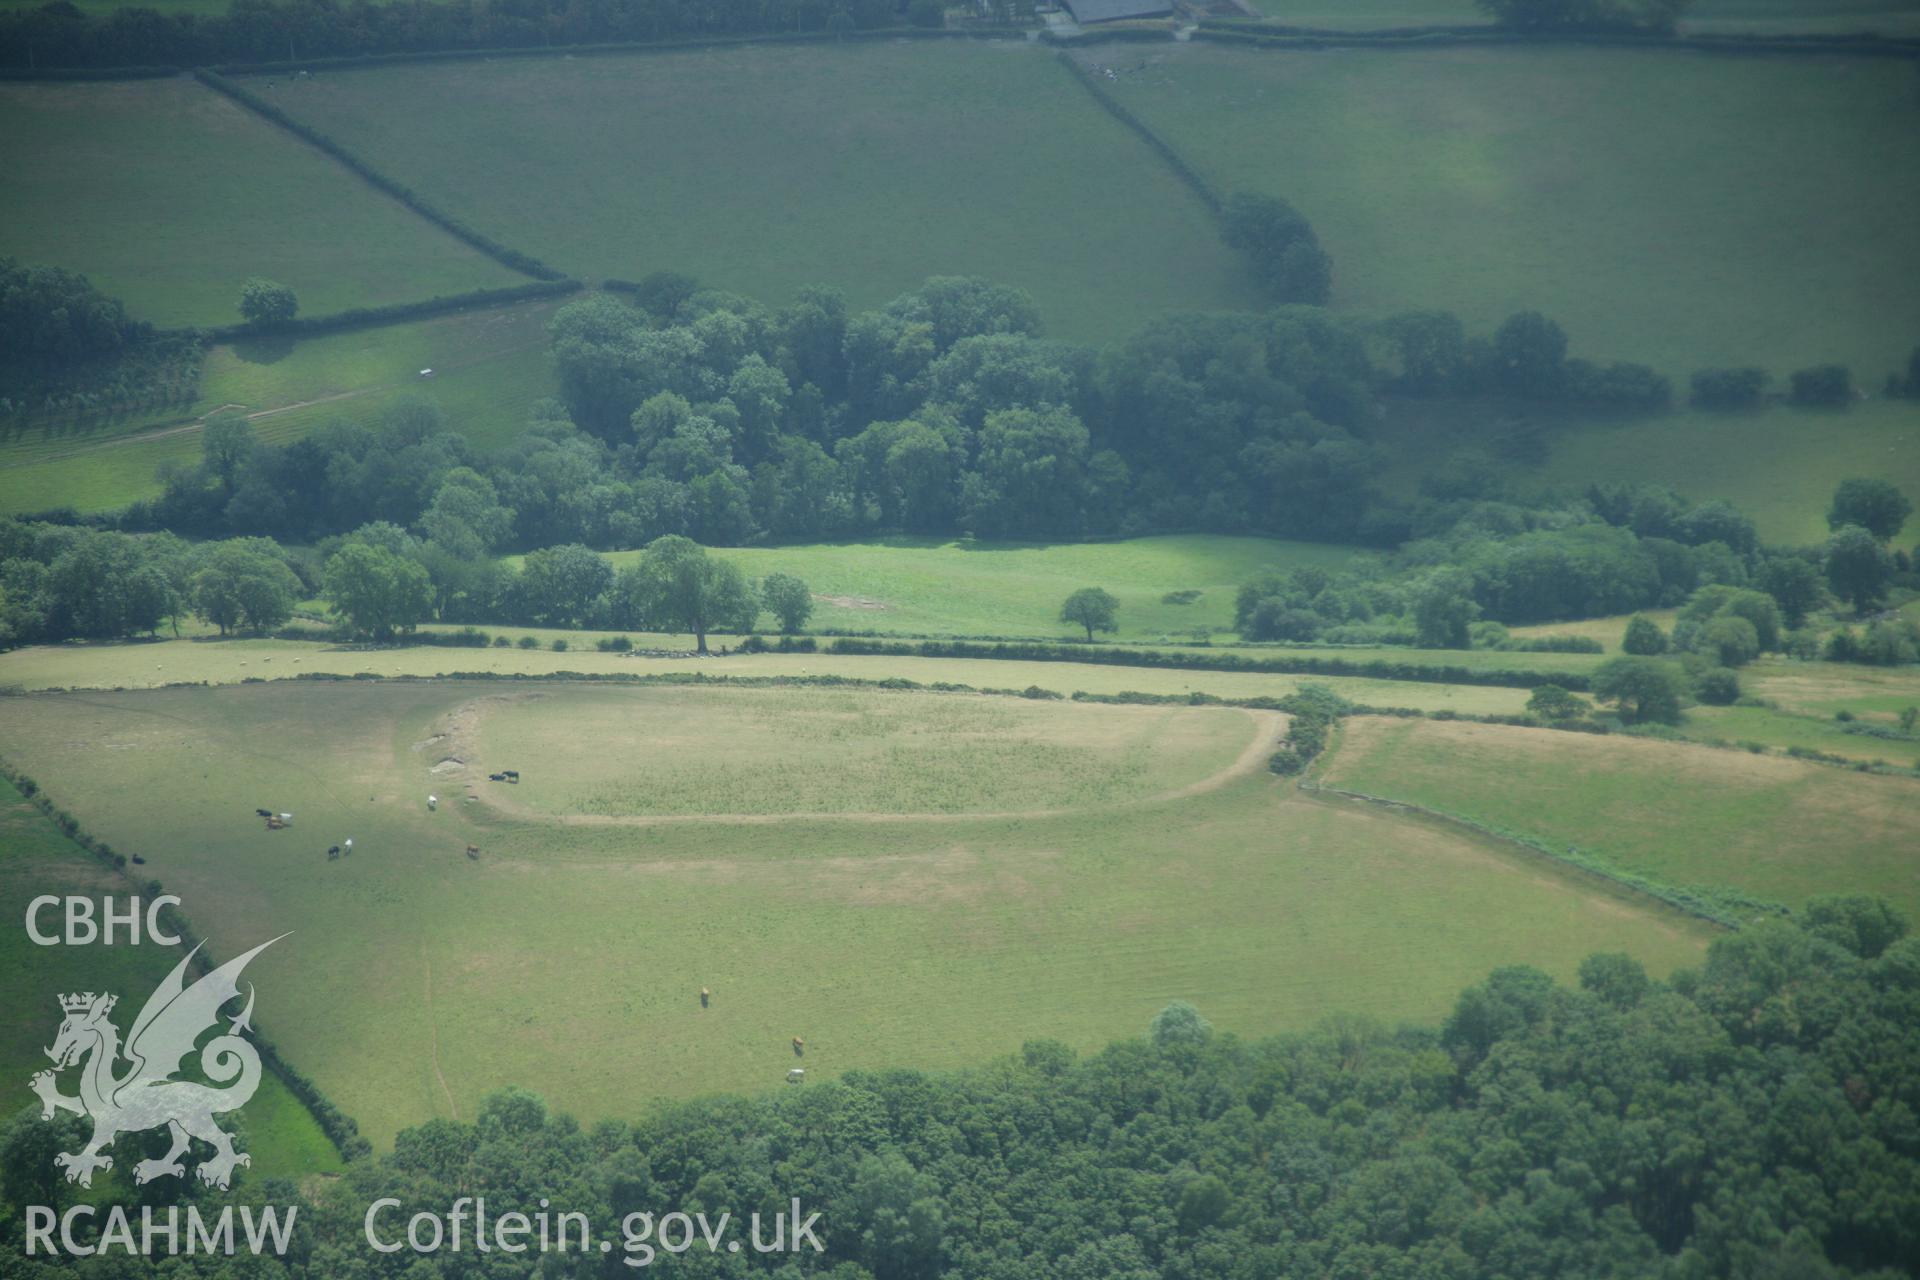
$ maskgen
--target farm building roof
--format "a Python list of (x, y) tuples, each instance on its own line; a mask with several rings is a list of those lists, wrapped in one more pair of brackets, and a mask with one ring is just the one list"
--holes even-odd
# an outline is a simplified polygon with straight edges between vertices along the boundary
[(1175, 10), (1171, 0), (1061, 0), (1078, 23), (1085, 24), (1109, 21), (1167, 16)]

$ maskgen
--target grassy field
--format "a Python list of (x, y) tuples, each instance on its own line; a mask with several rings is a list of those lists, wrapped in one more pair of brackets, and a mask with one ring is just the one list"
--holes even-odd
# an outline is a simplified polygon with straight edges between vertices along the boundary
[(1424, 473), (1461, 449), (1481, 448), (1509, 428), (1517, 416), (1545, 426), (1551, 454), (1540, 466), (1510, 465), (1508, 478), (1519, 493), (1583, 489), (1592, 482), (1670, 485), (1691, 500), (1726, 499), (1755, 520), (1764, 541), (1802, 545), (1826, 539), (1825, 513), (1837, 483), (1852, 476), (1876, 476), (1892, 481), (1909, 493), (1920, 493), (1920, 403), (1875, 397), (1844, 411), (1814, 411), (1775, 407), (1748, 413), (1715, 413), (1686, 410), (1625, 421), (1543, 414), (1473, 402), (1392, 402), (1380, 438), (1389, 453), (1386, 488), (1411, 498)]
[(1676, 886), (1732, 886), (1794, 905), (1822, 892), (1865, 891), (1884, 894), (1910, 913), (1920, 910), (1920, 782), (1679, 743), (1467, 724), (1366, 718), (1348, 721), (1324, 778), (1334, 786), (1413, 803), (1598, 854), (1618, 866)]
[[(20, 1083), (49, 1064), (42, 1049), (52, 1043), (61, 1018), (57, 996), (76, 991), (110, 991), (120, 995), (123, 1031), (148, 995), (181, 959), (179, 950), (153, 946), (42, 947), (33, 943), (22, 925), (30, 900), (40, 895), (113, 896), (123, 909), (133, 883), (106, 870), (91, 856), (69, 841), (9, 784), (0, 779), (0, 905), (11, 925), (0, 936), (0, 967), (4, 967), (10, 997), (0, 1015), (0, 1078)], [(340, 1168), (338, 1153), (307, 1111), (270, 1072), (245, 1110), (223, 1119), (223, 1127), (238, 1135), (237, 1145), (254, 1157), (248, 1177), (304, 1176)], [(32, 1102), (23, 1087), (7, 1111)], [(224, 956), (236, 953), (231, 935), (218, 943)], [(55, 912), (49, 912), (42, 928), (54, 929)], [(73, 1091), (71, 1075), (62, 1081), (65, 1092)], [(263, 1010), (271, 1005), (270, 993), (261, 1000)], [(122, 1173), (132, 1163), (122, 1159)]]
[[(1696, 0), (1688, 8), (1681, 23), (1683, 32), (1846, 32), (1875, 31), (1899, 36), (1920, 31), (1920, 12), (1907, 0)], [(1254, 3), (1271, 23), (1344, 30), (1363, 30), (1406, 26), (1486, 23), (1488, 14), (1471, 0), (1306, 0), (1305, 4)]]
[(106, 292), (123, 300), (135, 317), (166, 326), (236, 323), (239, 289), (248, 276), (267, 275), (293, 287), (308, 315), (518, 283), (523, 280), (372, 189), (315, 150), (186, 77), (138, 82), (0, 85), (0, 214), (0, 254), (81, 271)]
[[(1055, 692), (1184, 694), (1197, 691), (1224, 698), (1284, 697), (1306, 683), (1325, 683), (1350, 700), (1375, 705), (1481, 714), (1514, 714), (1522, 710), (1529, 693), (1524, 689), (1362, 679), (1144, 668), (1065, 662), (1032, 662), (792, 654), (739, 654), (650, 658), (586, 650), (580, 633), (513, 628), (503, 634), (565, 640), (574, 647), (565, 652), (540, 649), (419, 647), (373, 650), (306, 641), (181, 639), (137, 644), (37, 646), (0, 654), (0, 686), (30, 690), (155, 688), (172, 683), (240, 684), (249, 681), (283, 681), (307, 674), (425, 677), (466, 673), (545, 675), (557, 672), (636, 675), (685, 673), (745, 677), (837, 677), (868, 680), (907, 679), (923, 685), (944, 682), (999, 689), (1037, 687)], [(633, 637), (644, 647), (689, 646), (688, 637)]]
[[(536, 303), (512, 307), (455, 313), (405, 324), (326, 335), (294, 342), (260, 341), (217, 345), (208, 352), (198, 400), (192, 406), (154, 418), (0, 429), (0, 515), (43, 510), (57, 502), (88, 513), (109, 510), (158, 492), (157, 469), (164, 462), (192, 464), (200, 455), (199, 419), (216, 409), (240, 408), (252, 417), (256, 439), (282, 444), (334, 419), (369, 420), (387, 405), (407, 396), (434, 402), (444, 409), (449, 425), (484, 449), (508, 444), (524, 426), (530, 404), (553, 390), (545, 325), (558, 304)], [(436, 370), (431, 381), (417, 377), (423, 367)]]
[[(521, 814), (615, 819), (725, 815), (845, 814), (980, 814), (1119, 806), (1200, 786), (1237, 765), (1261, 765), (1280, 732), (1274, 715), (1229, 710), (1072, 704), (1060, 707), (1004, 698), (906, 698), (883, 692), (803, 689), (746, 691), (718, 699), (710, 689), (620, 689), (567, 686), (484, 701), (467, 721), (451, 722), (440, 750), (470, 760), (538, 759), (544, 773), (507, 793)], [(448, 780), (479, 775), (470, 765), (447, 770)]]
[(1020, 43), (963, 46), (900, 44), (740, 48), (625, 57), (480, 61), (327, 73), (279, 89), (275, 100), (474, 225), (578, 275), (634, 278), (664, 268), (779, 304), (805, 283), (841, 287), (856, 308), (877, 305), (937, 274), (979, 274), (1031, 290), (1051, 335), (1081, 339), (1114, 338), (1159, 311), (1249, 305), (1256, 299), (1203, 207), (1138, 140), (1107, 117), (1046, 51)]
[(1832, 359), (1852, 365), (1874, 385), (1905, 358), (1920, 333), (1920, 295), (1907, 284), (1920, 269), (1920, 239), (1909, 234), (1907, 212), (1920, 198), (1920, 108), (1910, 67), (1894, 59), (1752, 59), (1578, 48), (1286, 53), (1191, 45), (1116, 57), (1096, 48), (1087, 57), (1127, 65), (1112, 89), (1222, 189), (1254, 188), (1285, 195), (1311, 220), (1334, 260), (1336, 306), (1364, 313), (1446, 307), (1484, 331), (1518, 309), (1540, 309), (1565, 326), (1577, 355), (1646, 361), (1678, 375), (1709, 365), (1760, 364), (1782, 372)]
[[(1339, 569), (1365, 556), (1349, 547), (1219, 535), (1173, 535), (1111, 542), (1041, 544), (892, 538), (854, 543), (718, 550), (753, 578), (780, 571), (804, 578), (817, 599), (809, 628), (903, 634), (1068, 637), (1085, 632), (1058, 620), (1061, 604), (1075, 589), (1088, 586), (1104, 587), (1121, 601), (1115, 636), (1122, 640), (1185, 639), (1195, 630), (1231, 631), (1236, 589), (1266, 566)], [(1166, 603), (1163, 596), (1188, 589), (1202, 593), (1189, 604)], [(638, 551), (608, 556), (618, 568), (632, 562)]]
[[(513, 814), (492, 797), (516, 789), (480, 782), (477, 801), (426, 811), (425, 794), (444, 787), (435, 735), (499, 685), (403, 685), (291, 685), (36, 697), (8, 704), (7, 752), (103, 838), (144, 852), (154, 873), (212, 936), (292, 928), (293, 936), (257, 961), (265, 1029), (378, 1140), (433, 1114), (471, 1115), (480, 1096), (507, 1082), (534, 1082), (555, 1105), (586, 1118), (630, 1114), (650, 1097), (776, 1086), (795, 1060), (789, 1038), (803, 1035), (810, 1075), (894, 1064), (935, 1067), (982, 1060), (1042, 1034), (1087, 1048), (1133, 1032), (1170, 997), (1194, 999), (1217, 1024), (1249, 1035), (1307, 1023), (1332, 1010), (1431, 1020), (1489, 966), (1525, 959), (1564, 977), (1592, 949), (1628, 949), (1658, 972), (1698, 960), (1708, 932), (1693, 923), (1454, 833), (1307, 800), (1257, 765), (1203, 792), (1025, 817), (833, 817), (650, 824), (563, 822)], [(736, 689), (677, 704), (681, 731), (734, 733)], [(291, 831), (266, 833), (251, 812), (267, 804), (296, 814)], [(533, 790), (558, 761), (522, 755), (513, 760)], [(956, 695), (896, 694), (939, 720)], [(1074, 739), (1077, 708), (1054, 706), (1063, 743)], [(351, 835), (353, 856), (328, 862), (324, 847)], [(1038, 718), (1017, 731), (1047, 736), (1051, 722)], [(1205, 773), (1209, 759), (1169, 776)]]

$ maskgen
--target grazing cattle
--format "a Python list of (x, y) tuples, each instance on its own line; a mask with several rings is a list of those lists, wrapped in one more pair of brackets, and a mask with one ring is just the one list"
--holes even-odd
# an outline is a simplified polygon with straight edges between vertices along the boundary
[(284, 829), (287, 825), (283, 820), (275, 816), (269, 816), (266, 820), (266, 828), (271, 831)]
[(327, 856), (329, 860), (337, 860), (341, 855), (341, 846), (337, 845), (328, 847)]
[(257, 816), (264, 818), (273, 817), (272, 811), (262, 808), (257, 808), (255, 812)]
[(466, 856), (470, 859), (478, 860), (481, 852), (479, 846), (472, 844), (468, 844), (465, 850)]
[(791, 1068), (786, 1075), (786, 1082), (790, 1084), (804, 1083), (805, 1077), (805, 1069), (801, 1068)]
[(710, 990), (702, 986), (699, 997), (702, 1008), (707, 1008), (710, 1002), (711, 994)]
[(282, 812), (278, 816), (281, 823), (285, 825), (291, 825), (294, 819), (291, 813)]
[(146, 859), (141, 855), (136, 853), (131, 856), (131, 861), (136, 865), (145, 865)]
[(493, 773), (489, 775), (489, 781), (500, 782), (505, 781), (505, 775), (502, 773)]
[(796, 1056), (803, 1056), (804, 1052), (804, 1040), (800, 1037), (796, 1036), (792, 1040), (793, 1051)]
[(350, 837), (343, 842), (342, 849), (343, 856), (350, 856), (353, 849), (354, 841)]
[(507, 782), (517, 784), (520, 780), (520, 773), (516, 770), (502, 770), (502, 775)]
[(437, 811), (437, 795), (430, 794), (427, 798), (427, 806), (430, 811)]

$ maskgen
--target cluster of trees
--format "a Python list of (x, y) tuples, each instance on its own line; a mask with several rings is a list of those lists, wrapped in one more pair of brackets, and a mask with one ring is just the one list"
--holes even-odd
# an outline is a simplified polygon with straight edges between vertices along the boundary
[(119, 301), (95, 289), (85, 276), (59, 268), (29, 265), (0, 256), (0, 422), (66, 414), (93, 415), (149, 410), (190, 400), (196, 388), (203, 345), (192, 335), (156, 335), (149, 325), (130, 319)]
[(1325, 305), (1331, 295), (1332, 263), (1308, 221), (1285, 199), (1254, 193), (1236, 193), (1227, 200), (1221, 214), (1224, 239), (1229, 246), (1248, 256), (1255, 278), (1274, 302)]
[[(1450, 467), (1427, 479), (1428, 499), (1413, 512), (1416, 531), (1440, 524), (1444, 532), (1411, 540), (1394, 556), (1334, 573), (1315, 568), (1267, 569), (1242, 585), (1236, 599), (1236, 628), (1245, 640), (1414, 645), (1433, 648), (1513, 648), (1504, 626), (1681, 606), (1671, 638), (1645, 616), (1631, 619), (1622, 646), (1630, 657), (1679, 659), (1683, 669), (1669, 672), (1676, 691), (1727, 704), (1739, 696), (1733, 669), (1768, 651), (1888, 664), (1908, 661), (1910, 622), (1896, 618), (1871, 620), (1863, 635), (1842, 629), (1823, 648), (1808, 616), (1837, 602), (1866, 615), (1916, 566), (1913, 557), (1886, 544), (1904, 528), (1912, 504), (1894, 485), (1877, 479), (1848, 479), (1837, 488), (1827, 518), (1833, 534), (1822, 548), (1763, 548), (1751, 521), (1723, 501), (1689, 504), (1662, 487), (1598, 487), (1556, 506), (1526, 507), (1480, 495), (1474, 487), (1460, 493)], [(1539, 647), (1573, 650), (1550, 636)]]
[(1405, 395), (1499, 395), (1527, 402), (1561, 404), (1622, 411), (1654, 411), (1666, 408), (1672, 401), (1671, 381), (1648, 366), (1627, 362), (1601, 364), (1569, 355), (1569, 341), (1561, 325), (1536, 311), (1512, 314), (1491, 336), (1469, 335), (1460, 319), (1451, 312), (1430, 309), (1391, 317), (1377, 325), (1374, 336), (1380, 347), (1384, 389)]
[[(774, 1217), (799, 1197), (825, 1249), (778, 1256), (696, 1252), (651, 1260), (687, 1276), (829, 1276), (837, 1280), (1102, 1280), (1474, 1276), (1798, 1277), (1802, 1280), (1894, 1280), (1920, 1258), (1920, 1059), (1911, 1050), (1920, 1008), (1920, 943), (1882, 900), (1841, 896), (1716, 940), (1700, 966), (1659, 981), (1624, 953), (1589, 956), (1569, 986), (1530, 966), (1503, 967), (1463, 992), (1440, 1026), (1387, 1028), (1349, 1015), (1307, 1032), (1254, 1041), (1217, 1031), (1192, 1005), (1175, 1001), (1138, 1037), (1084, 1057), (1056, 1041), (1029, 1041), (1017, 1056), (964, 1072), (851, 1071), (832, 1083), (663, 1106), (634, 1120), (581, 1125), (521, 1089), (494, 1094), (470, 1120), (435, 1120), (399, 1133), (389, 1154), (352, 1163), (329, 1187), (243, 1182), (240, 1198), (305, 1196), (291, 1258), (248, 1263), (247, 1275), (359, 1277), (466, 1273), (478, 1265), (491, 1277), (625, 1272), (621, 1259), (535, 1253), (371, 1254), (362, 1233), (368, 1204), (392, 1196), (403, 1206), (387, 1222), (484, 1196), (489, 1215), (579, 1212), (608, 1237), (634, 1212)], [(43, 1121), (23, 1108), (0, 1131), (0, 1188), (12, 1206), (0, 1226), (17, 1259), (25, 1202), (64, 1208), (75, 1196), (50, 1159), (84, 1137), (79, 1117)], [(164, 1262), (167, 1276), (230, 1275), (232, 1259), (192, 1254)], [(212, 1193), (162, 1178), (128, 1193), (143, 1201)], [(134, 1259), (113, 1274), (160, 1274)]]
[[(455, 552), (473, 532), (461, 517), (485, 518), (451, 500), (441, 504), (430, 539), (378, 520), (310, 548), (286, 549), (272, 539), (248, 536), (192, 544), (169, 533), (146, 535), (12, 520), (0, 521), (0, 646), (71, 639), (109, 639), (151, 634), (193, 616), (225, 633), (268, 633), (289, 623), (302, 599), (321, 598), (346, 633), (384, 642), (433, 620), (573, 627), (585, 626), (692, 633), (704, 654), (709, 630), (750, 631), (767, 612), (784, 633), (802, 629), (812, 612), (812, 593), (803, 579), (775, 572), (756, 584), (685, 537), (657, 538), (636, 562), (617, 573), (602, 555), (580, 545), (562, 545), (527, 554), (520, 567)], [(483, 498), (484, 479), (470, 472), (453, 480), (453, 490)]]
[(0, 65), (18, 67), (198, 66), (467, 49), (516, 48), (776, 33), (843, 31), (889, 26), (898, 20), (895, 0), (604, 0), (588, 6), (564, 0), (524, 0), (476, 6), (460, 0), (417, 0), (401, 5), (346, 4), (333, 0), (238, 0), (224, 12), (131, 7), (96, 14), (62, 2), (0, 10)]

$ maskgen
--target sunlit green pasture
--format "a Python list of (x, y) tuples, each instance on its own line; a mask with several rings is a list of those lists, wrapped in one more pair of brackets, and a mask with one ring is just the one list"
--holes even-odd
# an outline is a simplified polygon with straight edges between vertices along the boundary
[(83, 272), (103, 291), (124, 301), (134, 316), (164, 326), (236, 324), (240, 286), (251, 276), (268, 276), (293, 287), (306, 314), (320, 314), (520, 283), (524, 280), (372, 188), (320, 152), (183, 75), (169, 79), (114, 82), (0, 83), (0, 254)]
[(1346, 722), (1325, 777), (1331, 785), (1425, 806), (1502, 829), (1576, 847), (1627, 870), (1676, 886), (1734, 887), (1794, 905), (1820, 893), (1859, 891), (1884, 894), (1910, 912), (1920, 907), (1920, 781), (1865, 774), (1841, 768), (1682, 743), (1469, 724), (1363, 718)]
[[(1058, 693), (1183, 695), (1198, 692), (1231, 699), (1286, 696), (1305, 683), (1324, 683), (1352, 701), (1375, 705), (1481, 714), (1516, 714), (1529, 696), (1524, 689), (1419, 682), (1103, 665), (1094, 663), (731, 652), (695, 658), (688, 636), (630, 636), (639, 647), (680, 650), (674, 657), (633, 656), (591, 649), (590, 634), (511, 627), (497, 634), (534, 637), (541, 648), (466, 648), (421, 646), (373, 649), (314, 641), (182, 639), (125, 644), (36, 646), (0, 653), (0, 689), (143, 689), (178, 683), (234, 684), (295, 679), (300, 675), (427, 677), (467, 673), (537, 676), (569, 671), (589, 675), (669, 675), (698, 673), (714, 677), (892, 679), (1016, 690), (1032, 687)], [(561, 653), (547, 647), (557, 639), (570, 646)], [(735, 643), (729, 638), (712, 637), (717, 647)]]
[[(23, 924), (32, 898), (83, 896), (98, 902), (111, 894), (120, 913), (145, 878), (140, 867), (131, 867), (132, 878), (117, 875), (69, 840), (10, 784), (0, 779), (0, 906), (9, 925), (0, 935), (0, 966), (4, 966), (10, 998), (0, 1012), (0, 1076), (20, 1090), (10, 1101), (8, 1113), (33, 1102), (23, 1085), (29, 1076), (51, 1065), (43, 1049), (53, 1044), (62, 1015), (57, 997), (72, 992), (108, 991), (120, 996), (121, 1026), (126, 1027), (152, 991), (180, 960), (181, 951), (149, 944), (103, 946), (39, 946), (31, 940)], [(299, 1101), (271, 1071), (243, 1112), (222, 1117), (223, 1127), (236, 1134), (238, 1147), (254, 1158), (246, 1177), (302, 1177), (339, 1168), (340, 1155)], [(44, 932), (60, 934), (60, 907), (44, 908), (39, 924)], [(221, 938), (217, 954), (234, 955), (236, 937)], [(76, 1092), (71, 1073), (60, 1082), (64, 1093)], [(122, 1175), (133, 1161), (119, 1161)]]
[[(472, 1116), (480, 1098), (506, 1083), (536, 1080), (553, 1104), (588, 1119), (630, 1115), (649, 1098), (777, 1086), (794, 1064), (823, 1079), (854, 1067), (939, 1067), (985, 1060), (1040, 1035), (1087, 1048), (1131, 1032), (1172, 997), (1197, 1001), (1217, 1024), (1249, 1035), (1305, 1025), (1334, 1010), (1391, 1019), (1440, 1017), (1462, 986), (1495, 965), (1525, 960), (1564, 977), (1592, 950), (1629, 950), (1659, 973), (1700, 959), (1704, 927), (1486, 843), (1413, 822), (1309, 800), (1257, 765), (1211, 789), (1015, 816), (802, 817), (648, 823), (566, 821), (519, 811), (516, 797), (553, 783), (592, 740), (555, 755), (526, 737), (509, 760), (475, 756), (460, 779), (442, 769), (447, 719), (516, 690), (491, 683), (298, 684), (22, 697), (7, 702), (6, 754), (103, 839), (147, 856), (146, 872), (180, 895), (200, 931), (228, 946), (292, 930), (248, 971), (259, 980), (258, 1024), (379, 1142), (432, 1115)], [(726, 733), (743, 690), (718, 688), (677, 704), (681, 731)], [(957, 694), (892, 694), (938, 718)], [(293, 812), (292, 828), (267, 832), (255, 807)], [(1082, 708), (1048, 704), (1068, 742)], [(484, 778), (503, 766), (521, 771), (519, 788)], [(1038, 715), (1014, 733), (1047, 737), (1050, 721)], [(352, 856), (328, 860), (326, 848), (352, 837)]]
[(1683, 377), (1698, 367), (1757, 364), (1779, 372), (1830, 361), (1851, 364), (1869, 386), (1904, 361), (1920, 333), (1920, 238), (1910, 234), (1910, 211), (1920, 199), (1920, 105), (1909, 64), (1897, 58), (1737, 57), (1598, 48), (1485, 47), (1287, 52), (1194, 44), (1116, 56), (1097, 47), (1085, 56), (1122, 65), (1112, 90), (1223, 190), (1254, 189), (1288, 197), (1311, 222), (1334, 260), (1334, 306), (1371, 315), (1424, 307), (1452, 310), (1482, 333), (1519, 309), (1537, 309), (1561, 322), (1579, 356), (1643, 361)]
[(71, 506), (85, 513), (111, 510), (158, 492), (161, 464), (190, 465), (200, 458), (200, 420), (222, 408), (248, 413), (257, 440), (283, 444), (333, 420), (372, 421), (384, 407), (409, 397), (440, 406), (450, 426), (484, 449), (506, 445), (525, 426), (531, 404), (554, 390), (545, 329), (556, 303), (533, 303), (510, 307), (460, 312), (402, 324), (323, 335), (298, 341), (265, 339), (213, 346), (206, 357), (198, 399), (190, 406), (143, 417), (0, 428), (0, 515)]
[(1258, 301), (1204, 207), (1145, 145), (1101, 111), (1048, 50), (1022, 42), (755, 46), (623, 56), (482, 60), (333, 72), (281, 85), (274, 100), (474, 226), (581, 276), (637, 278), (665, 268), (778, 305), (808, 283), (843, 289), (854, 307), (874, 307), (936, 275), (977, 274), (1030, 290), (1051, 335), (1085, 341), (1118, 337), (1160, 311), (1248, 306)]

